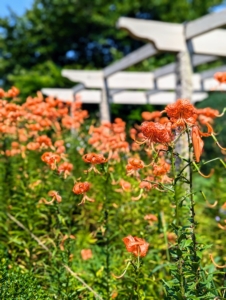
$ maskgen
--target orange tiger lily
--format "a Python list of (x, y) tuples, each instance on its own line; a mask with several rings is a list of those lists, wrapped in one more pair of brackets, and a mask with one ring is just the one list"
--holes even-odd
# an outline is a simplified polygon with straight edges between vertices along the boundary
[(125, 245), (128, 252), (130, 252), (136, 256), (145, 257), (147, 253), (149, 245), (144, 239), (136, 237), (130, 235), (122, 239)]

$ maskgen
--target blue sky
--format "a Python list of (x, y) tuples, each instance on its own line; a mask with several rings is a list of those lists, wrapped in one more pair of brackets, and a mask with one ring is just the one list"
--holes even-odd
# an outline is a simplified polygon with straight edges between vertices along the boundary
[(25, 11), (25, 10), (30, 8), (33, 2), (33, 0), (0, 0), (0, 17), (4, 17), (8, 15), (9, 13), (7, 6), (11, 7), (18, 15), (22, 15)]
[[(0, 17), (4, 17), (8, 15), (9, 13), (7, 6), (11, 7), (18, 15), (22, 15), (25, 11), (25, 10), (30, 8), (33, 2), (33, 0), (0, 0)], [(213, 7), (210, 10), (210, 12), (217, 12), (223, 10), (221, 9), (226, 9), (226, 0), (223, 0), (221, 5)]]

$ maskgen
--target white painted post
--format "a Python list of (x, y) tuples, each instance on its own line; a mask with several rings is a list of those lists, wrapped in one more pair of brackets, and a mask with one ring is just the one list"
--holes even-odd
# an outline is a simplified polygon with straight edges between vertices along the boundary
[[(176, 80), (176, 100), (179, 99), (187, 99), (191, 101), (192, 97), (193, 86), (192, 81), (192, 67), (189, 52), (187, 51), (182, 51), (177, 54)], [(179, 139), (176, 145), (176, 152), (178, 153), (183, 157), (187, 159), (189, 158), (189, 152), (187, 135), (185, 132)], [(184, 164), (181, 160), (177, 158), (176, 161), (176, 165), (179, 170), (181, 164)]]
[(108, 90), (107, 79), (103, 78), (104, 83), (101, 94), (100, 111), (100, 121), (103, 122), (109, 122), (111, 121), (110, 112), (109, 94)]

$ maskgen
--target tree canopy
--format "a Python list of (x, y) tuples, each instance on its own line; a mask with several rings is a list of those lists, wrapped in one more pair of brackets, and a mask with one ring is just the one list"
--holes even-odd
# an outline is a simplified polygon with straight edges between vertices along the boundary
[[(5, 85), (15, 84), (20, 88), (30, 93), (45, 86), (70, 86), (69, 82), (61, 78), (60, 73), (62, 67), (82, 69), (100, 69), (142, 45), (142, 42), (134, 40), (124, 31), (117, 29), (115, 25), (119, 17), (123, 16), (180, 23), (194, 19), (208, 13), (210, 6), (219, 4), (221, 0), (177, 0), (173, 1), (163, 0), (117, 0), (113, 1), (105, 0), (34, 0), (33, 6), (21, 18), (12, 12), (9, 17), (0, 19), (0, 77)], [(152, 68), (171, 60), (173, 56), (163, 56), (159, 59), (153, 58), (147, 63), (143, 63), (142, 68)]]

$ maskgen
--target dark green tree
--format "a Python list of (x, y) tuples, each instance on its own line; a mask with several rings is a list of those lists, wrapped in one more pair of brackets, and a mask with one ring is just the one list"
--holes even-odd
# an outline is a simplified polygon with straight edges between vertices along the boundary
[[(61, 78), (60, 72), (63, 67), (83, 69), (102, 68), (117, 59), (141, 46), (142, 42), (134, 40), (125, 32), (117, 29), (115, 25), (120, 16), (125, 16), (155, 20), (174, 22), (185, 22), (196, 18), (208, 13), (210, 6), (219, 4), (222, 0), (177, 0), (173, 1), (163, 0), (117, 0), (113, 1), (107, 0), (34, 0), (33, 6), (21, 18), (12, 12), (9, 17), (0, 20), (0, 76), (5, 86), (14, 84), (27, 93), (31, 93), (45, 86), (69, 86), (69, 82)], [(172, 60), (172, 56), (164, 56), (157, 59), (153, 58), (141, 64), (142, 68), (150, 69)]]

